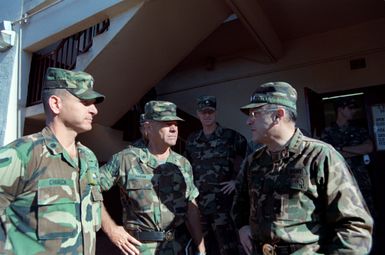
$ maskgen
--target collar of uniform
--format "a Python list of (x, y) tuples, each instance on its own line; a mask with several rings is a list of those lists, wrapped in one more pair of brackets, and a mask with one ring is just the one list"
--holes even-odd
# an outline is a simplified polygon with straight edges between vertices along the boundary
[(178, 154), (175, 152), (170, 148), (170, 154), (168, 158), (167, 157), (167, 162), (172, 163), (176, 165), (177, 165), (178, 162), (177, 157)]
[(76, 167), (83, 168), (79, 166), (84, 165), (86, 170), (87, 166), (85, 161), (81, 162), (81, 159), (85, 157), (79, 154), (83, 153), (82, 149), (84, 146), (79, 142), (76, 143), (76, 147), (79, 153), (78, 160), (79, 158), (80, 165), (76, 162), (72, 159), (70, 157), (68, 153), (64, 149), (62, 145), (61, 145), (52, 131), (49, 127), (45, 127), (42, 131), (42, 134), (44, 138), (44, 141), (48, 151), (53, 155), (62, 154), (65, 161), (66, 161), (71, 165), (76, 168)]
[(45, 143), (49, 151), (54, 155), (63, 153), (64, 149), (60, 143), (58, 141), (53, 133), (49, 127), (45, 127), (42, 131), (42, 134), (44, 138)]
[(300, 144), (301, 146), (301, 142), (303, 139), (303, 135), (299, 128), (296, 128), (294, 134), (290, 140), (289, 140), (287, 148), (289, 152), (298, 153), (299, 153), (301, 149)]
[[(223, 132), (223, 128), (221, 127), (219, 123), (215, 123), (217, 124), (216, 130), (215, 128), (214, 132), (209, 136), (214, 137), (214, 136), (217, 137), (221, 137)], [(200, 131), (198, 135), (198, 139), (199, 141), (203, 141), (207, 140), (207, 138), (203, 131), (203, 129), (201, 130)]]
[(148, 150), (148, 148), (132, 148), (133, 149), (130, 151), (135, 151), (136, 149), (140, 150), (138, 151), (139, 161), (142, 162), (144, 164), (148, 164), (151, 160), (152, 155), (151, 154)]
[[(148, 148), (141, 148), (139, 152), (139, 159), (142, 163), (147, 165), (153, 168), (155, 168), (159, 165), (157, 159), (149, 152)], [(170, 147), (170, 154), (167, 159), (166, 162), (171, 163), (177, 163), (176, 156), (175, 158), (175, 153)]]
[(257, 163), (263, 166), (270, 165), (271, 161), (276, 162), (288, 157), (290, 157), (290, 153), (294, 153), (297, 154), (300, 152), (301, 148), (301, 143), (303, 135), (301, 131), (297, 128), (296, 129), (293, 135), (287, 143), (287, 145), (282, 151), (278, 152), (274, 155), (270, 152), (269, 151), (266, 146), (262, 148), (259, 152), (260, 153), (255, 153), (253, 154), (253, 158), (257, 157), (261, 160)]

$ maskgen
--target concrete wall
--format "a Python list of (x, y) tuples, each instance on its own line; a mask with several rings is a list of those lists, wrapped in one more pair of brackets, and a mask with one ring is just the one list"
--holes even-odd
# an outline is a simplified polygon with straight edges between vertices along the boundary
[[(344, 90), (375, 85), (385, 84), (385, 34), (381, 32), (385, 30), (385, 20), (381, 19), (342, 30), (338, 30), (323, 34), (319, 34), (285, 43), (285, 56), (274, 64), (262, 64), (253, 60), (258, 58), (256, 53), (243, 54), (229, 60), (218, 61), (215, 65), (214, 70), (209, 71), (203, 66), (199, 66), (171, 74), (158, 84), (157, 89), (162, 99), (173, 101), (181, 108), (191, 114), (195, 114), (195, 97), (204, 94), (217, 95), (219, 111), (218, 119), (221, 124), (239, 131), (247, 137), (251, 136), (245, 124), (246, 116), (239, 111), (239, 107), (247, 103), (252, 92), (258, 84), (269, 81), (276, 81), (280, 80), (290, 82), (298, 91), (299, 96), (298, 107), (298, 125), (306, 130), (309, 130), (308, 108), (305, 102), (304, 93), (304, 87), (308, 87), (320, 93)], [(367, 66), (365, 69), (350, 70), (349, 60), (360, 57), (365, 57)]]
[[(19, 34), (17, 32), (16, 45), (5, 51), (0, 53), (0, 120), (0, 145), (6, 144), (16, 138), (18, 131), (17, 114), (18, 96), (17, 98), (18, 90), (18, 69), (19, 67), (18, 62), (20, 49), (18, 45), (20, 40)], [(5, 20), (10, 21), (18, 20), (21, 15), (21, 1), (17, 0), (12, 1), (7, 1), (1, 4), (0, 13), (0, 23)], [(13, 30), (18, 32), (17, 28)]]

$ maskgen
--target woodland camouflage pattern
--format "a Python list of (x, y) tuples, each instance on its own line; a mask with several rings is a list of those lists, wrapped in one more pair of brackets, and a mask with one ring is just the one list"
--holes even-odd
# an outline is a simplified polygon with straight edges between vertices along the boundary
[(183, 121), (183, 119), (177, 116), (176, 106), (174, 103), (166, 101), (150, 101), (145, 104), (145, 110), (144, 117), (142, 117), (146, 120), (165, 121)]
[(234, 130), (223, 128), (219, 125), (210, 137), (206, 137), (202, 130), (192, 133), (188, 138), (186, 144), (185, 155), (192, 165), (195, 183), (199, 190), (200, 195), (198, 199), (200, 210), (202, 214), (209, 214), (223, 212), (228, 213), (231, 207), (232, 201), (232, 196), (225, 195), (220, 191), (221, 187), (219, 183), (236, 179), (237, 172), (234, 168), (234, 161), (237, 156), (244, 158), (247, 146), (247, 142), (245, 138)]
[[(236, 225), (240, 228), (245, 225), (250, 225), (255, 244), (264, 243), (308, 244), (294, 254), (314, 254), (315, 252), (325, 254), (368, 254), (371, 248), (373, 222), (356, 183), (344, 161), (341, 155), (329, 145), (320, 141), (306, 137), (297, 129), (286, 150), (279, 156), (272, 157), (264, 146), (252, 154), (245, 160), (240, 177), (240, 186), (236, 196), (232, 211)], [(257, 254), (255, 250), (253, 254)]]
[(250, 99), (250, 104), (241, 107), (241, 111), (247, 115), (249, 114), (249, 109), (256, 108), (260, 107), (267, 104), (273, 104), (282, 105), (291, 108), (294, 113), (296, 113), (296, 109), (297, 93), (295, 89), (289, 84), (285, 82), (269, 82), (261, 85), (254, 91)]
[(103, 101), (105, 97), (101, 94), (93, 90), (94, 81), (93, 77), (89, 74), (85, 72), (79, 71), (71, 71), (63, 69), (50, 67), (47, 71), (43, 85), (42, 89), (65, 89), (73, 95), (78, 98), (82, 100), (90, 100), (95, 99), (96, 103), (99, 103)]
[[(331, 126), (326, 128), (322, 134), (321, 139), (326, 142), (330, 144), (336, 148), (340, 147), (360, 145), (370, 138), (368, 133), (366, 129), (350, 125), (346, 125), (340, 128), (335, 122)], [(363, 155), (359, 155), (357, 156), (348, 158), (344, 158), (350, 167), (356, 179), (360, 189), (370, 210), (373, 215), (374, 212), (374, 203), (372, 195), (372, 190), (371, 179), (370, 179), (368, 166), (364, 164)]]
[[(195, 183), (199, 190), (200, 195), (197, 200), (200, 210), (202, 218), (202, 227), (205, 234), (212, 229), (218, 243), (217, 245), (220, 250), (221, 254), (229, 254), (233, 255), (238, 254), (236, 230), (231, 218), (230, 213), (234, 193), (225, 195), (221, 190), (223, 186), (219, 183), (236, 179), (237, 172), (234, 166), (235, 161), (238, 155), (242, 159), (245, 157), (247, 142), (245, 138), (234, 130), (223, 128), (218, 125), (215, 131), (207, 138), (202, 130), (196, 132), (190, 135), (187, 140), (185, 154), (192, 165)], [(206, 241), (210, 242), (208, 237)], [(210, 248), (208, 243), (207, 248)]]
[(101, 204), (102, 196), (100, 192), (98, 163), (94, 154), (87, 148), (79, 143), (77, 145), (79, 156), (79, 165), (73, 161), (57, 140), (49, 128), (44, 128), (42, 132), (21, 138), (10, 144), (0, 149), (0, 254), (95, 254), (96, 231), (100, 228), (101, 220)]
[[(121, 198), (123, 210), (123, 222), (125, 229), (129, 232), (133, 230), (152, 231), (159, 231), (178, 228), (186, 221), (188, 203), (197, 197), (199, 193), (193, 182), (192, 172), (190, 163), (182, 156), (172, 151), (171, 152), (165, 163), (159, 164), (154, 156), (146, 148), (130, 147), (128, 148), (114, 155), (111, 160), (101, 168), (101, 185), (103, 190), (107, 190), (116, 184), (120, 187)], [(155, 254), (164, 255), (176, 255), (183, 248), (179, 243), (179, 236), (176, 236), (177, 240), (160, 242), (144, 243), (140, 248), (140, 255), (151, 255)]]

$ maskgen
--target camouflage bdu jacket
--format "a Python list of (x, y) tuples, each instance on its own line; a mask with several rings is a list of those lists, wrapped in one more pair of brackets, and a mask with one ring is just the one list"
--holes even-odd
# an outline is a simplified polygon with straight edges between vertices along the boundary
[(233, 207), (233, 214), (236, 225), (240, 228), (245, 225), (250, 225), (255, 244), (264, 243), (309, 244), (300, 249), (298, 255), (304, 252), (328, 254), (369, 254), (372, 242), (371, 232), (372, 234), (373, 221), (368, 211), (361, 194), (354, 179), (341, 155), (329, 145), (320, 141), (306, 137), (297, 129), (284, 153), (273, 161), (265, 146), (252, 154), (245, 160), (240, 176), (241, 180), (240, 189), (236, 195)]
[(79, 143), (77, 145), (79, 157), (78, 164), (74, 162), (56, 139), (50, 129), (46, 127), (42, 132), (21, 138), (0, 149), (0, 254), (95, 254), (96, 231), (100, 228), (101, 220), (101, 203), (102, 198), (98, 181), (99, 175), (98, 162), (93, 152)]
[(247, 142), (245, 138), (234, 130), (222, 128), (219, 124), (215, 131), (207, 138), (202, 130), (193, 133), (188, 137), (186, 145), (185, 154), (192, 165), (193, 169), (195, 183), (199, 190), (200, 194), (198, 201), (201, 213), (204, 214), (210, 214), (224, 212), (228, 213), (231, 208), (232, 202), (232, 196), (223, 194), (220, 183), (227, 181), (234, 180), (237, 174), (234, 168), (235, 157), (239, 156), (244, 159), (247, 147)]
[[(108, 190), (116, 183), (120, 188), (123, 211), (123, 223), (126, 230), (131, 231), (137, 230), (146, 231), (161, 231), (175, 228), (185, 222), (186, 218), (188, 202), (196, 198), (199, 193), (193, 182), (192, 172), (190, 163), (183, 157), (175, 152), (171, 151), (167, 161), (163, 163), (158, 163), (155, 157), (145, 148), (131, 147), (130, 147), (114, 155), (110, 161), (101, 167), (101, 185), (103, 190)], [(145, 243), (140, 247), (141, 254), (151, 247), (152, 243)]]

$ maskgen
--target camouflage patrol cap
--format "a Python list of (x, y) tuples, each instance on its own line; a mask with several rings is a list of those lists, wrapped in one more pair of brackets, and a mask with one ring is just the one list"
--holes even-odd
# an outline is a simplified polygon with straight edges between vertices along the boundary
[(93, 85), (94, 81), (93, 77), (89, 74), (85, 72), (79, 71), (71, 71), (63, 69), (50, 67), (47, 70), (43, 86), (43, 90), (46, 89), (65, 89), (73, 95), (78, 98), (82, 100), (90, 100), (95, 99), (95, 103), (100, 103), (104, 100), (105, 96), (93, 90)]
[(216, 108), (216, 98), (213, 96), (201, 96), (197, 98), (197, 110), (200, 111), (201, 111), (208, 108), (211, 109), (215, 110)]
[(173, 103), (165, 101), (150, 101), (145, 104), (145, 111), (144, 116), (146, 120), (165, 121), (184, 121), (183, 119), (179, 118), (176, 114), (176, 105)]
[(269, 82), (263, 84), (258, 88), (254, 91), (250, 99), (250, 103), (240, 108), (243, 113), (248, 114), (249, 109), (256, 108), (260, 107), (267, 104), (273, 104), (282, 105), (291, 108), (296, 114), (296, 109), (297, 93), (295, 89), (289, 84), (285, 82)]

